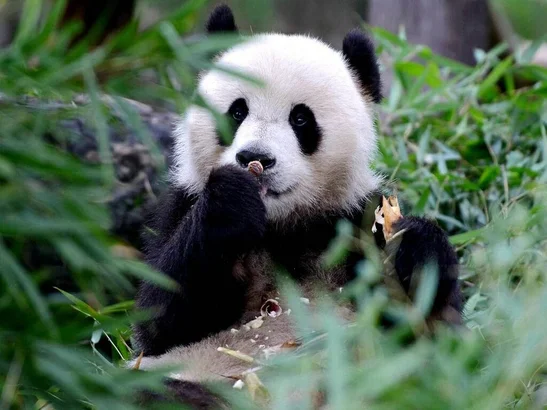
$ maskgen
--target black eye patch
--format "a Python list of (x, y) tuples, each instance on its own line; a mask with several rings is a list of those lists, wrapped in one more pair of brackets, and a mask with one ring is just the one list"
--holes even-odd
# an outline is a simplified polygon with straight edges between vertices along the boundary
[(229, 109), (227, 114), (230, 116), (231, 120), (235, 123), (237, 127), (244, 121), (248, 114), (249, 110), (246, 102), (244, 98), (239, 98), (232, 103)]
[[(232, 136), (236, 133), (238, 128), (248, 115), (249, 111), (247, 104), (244, 98), (239, 98), (234, 101), (231, 105), (228, 110), (225, 114), (230, 125), (231, 126)], [(219, 143), (224, 146), (228, 145), (224, 139), (219, 137)]]
[(289, 122), (298, 140), (302, 152), (307, 155), (312, 155), (318, 148), (322, 137), (322, 133), (320, 128), (311, 109), (306, 104), (297, 104), (292, 109), (289, 116)]

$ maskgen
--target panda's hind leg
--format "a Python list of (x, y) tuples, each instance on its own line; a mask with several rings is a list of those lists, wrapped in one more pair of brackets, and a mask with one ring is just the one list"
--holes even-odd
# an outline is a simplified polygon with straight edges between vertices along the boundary
[(447, 237), (446, 233), (434, 222), (422, 217), (406, 216), (397, 221), (394, 226), (394, 240), (386, 245), (386, 249), (399, 282), (407, 294), (412, 296), (416, 289), (420, 272), (429, 267), (436, 269), (438, 282), (437, 291), (430, 310), (430, 318), (456, 324), (461, 323), (461, 316), (463, 301), (458, 278), (459, 268), (457, 256)]
[(226, 404), (221, 398), (214, 394), (201, 384), (194, 382), (171, 379), (165, 380), (166, 392), (162, 395), (148, 391), (137, 394), (137, 404), (145, 408), (156, 405), (161, 403), (182, 405), (186, 408), (191, 409), (210, 410), (223, 409), (227, 408)]

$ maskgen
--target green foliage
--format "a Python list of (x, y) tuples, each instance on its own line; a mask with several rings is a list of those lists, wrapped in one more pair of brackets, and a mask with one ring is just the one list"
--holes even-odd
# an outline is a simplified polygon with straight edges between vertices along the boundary
[[(394, 68), (392, 89), (380, 109), (380, 154), (375, 167), (389, 176), (393, 188), (404, 201), (403, 214), (422, 214), (435, 218), (454, 235), (450, 239), (457, 246), (463, 262), (462, 283), (467, 297), (465, 330), (440, 329), (435, 339), (420, 337), (423, 331), (423, 314), (428, 308), (436, 276), (425, 271), (414, 305), (410, 307), (394, 303), (383, 288), (370, 287), (379, 274), (377, 264), (367, 264), (362, 267), (358, 281), (346, 291), (361, 300), (359, 318), (354, 326), (342, 328), (333, 317), (334, 308), (326, 303), (318, 321), (302, 306), (296, 313), (300, 326), (313, 323), (315, 332), (293, 356), (276, 358), (261, 379), (269, 389), (274, 408), (313, 408), (310, 400), (319, 389), (332, 407), (347, 409), (440, 408), (455, 409), (546, 408), (545, 384), (547, 380), (547, 337), (545, 313), (547, 292), (547, 99), (547, 69), (515, 63), (511, 56), (502, 59), (503, 45), (487, 53), (477, 51), (478, 66), (468, 67), (434, 55), (425, 47), (409, 45), (402, 39), (381, 29), (373, 29), (379, 49)], [(377, 323), (380, 311), (399, 316), (406, 324), (386, 333), (378, 330)], [(310, 393), (303, 400), (289, 403), (287, 394), (297, 387)], [(334, 242), (331, 253), (337, 255), (347, 233), (343, 229), (341, 239)], [(370, 227), (364, 227), (360, 238), (367, 249), (366, 240)], [(419, 339), (410, 346), (401, 343), (411, 336)]]
[[(541, 408), (546, 404), (547, 300), (547, 70), (505, 56), (503, 45), (487, 53), (477, 50), (477, 67), (469, 67), (446, 59), (383, 30), (374, 29), (379, 50), (393, 68), (393, 87), (380, 108), (380, 148), (376, 168), (387, 176), (403, 202), (403, 214), (424, 214), (437, 219), (451, 234), (463, 262), (462, 281), (467, 298), (465, 330), (441, 329), (435, 339), (424, 337), (423, 314), (430, 305), (436, 274), (426, 268), (414, 307), (390, 301), (384, 287), (372, 286), (380, 276), (381, 257), (369, 245), (370, 227), (363, 227), (359, 240), (373, 258), (359, 268), (359, 279), (340, 296), (356, 295), (360, 309), (356, 323), (348, 328), (337, 321), (331, 301), (324, 301), (319, 317), (312, 317), (289, 283), (287, 289), (304, 344), (292, 354), (276, 357), (259, 374), (270, 395), (272, 408), (311, 408), (320, 396), (336, 409), (448, 408), (457, 409)], [(133, 408), (130, 401), (138, 387), (160, 388), (160, 374), (125, 370), (119, 366), (133, 354), (130, 343), (130, 322), (139, 319), (131, 310), (135, 278), (146, 278), (168, 287), (174, 284), (137, 261), (122, 258), (112, 251), (119, 242), (107, 232), (110, 224), (106, 203), (114, 183), (107, 128), (114, 120), (103, 104), (103, 93), (114, 96), (115, 103), (146, 145), (151, 145), (138, 116), (122, 97), (157, 103), (181, 111), (193, 100), (195, 72), (209, 66), (209, 53), (234, 43), (235, 39), (183, 40), (180, 35), (191, 31), (204, 3), (190, 0), (163, 21), (139, 34), (132, 25), (93, 51), (84, 43), (68, 48), (74, 27), (56, 31), (63, 1), (46, 12), (40, 0), (28, 0), (14, 44), (0, 52), (0, 216), (0, 408), (39, 408), (49, 403), (55, 408)], [(65, 148), (71, 137), (53, 141), (48, 137), (62, 120), (79, 115), (93, 123), (100, 143), (101, 165), (88, 164), (69, 155)], [(324, 260), (328, 264), (339, 262), (351, 240), (352, 230), (342, 224), (339, 237)], [(400, 318), (403, 324), (388, 332), (379, 331), (378, 318), (385, 311)], [(71, 101), (79, 92), (89, 94), (89, 104), (51, 111), (49, 104)], [(229, 388), (222, 391), (241, 408), (254, 408), (243, 393)], [(297, 396), (289, 394), (295, 389), (310, 393)], [(402, 343), (412, 337), (418, 338), (411, 346)]]
[(537, 39), (547, 35), (547, 29), (544, 23), (547, 12), (547, 2), (543, 0), (489, 0), (490, 4), (493, 9), (503, 13), (508, 19), (515, 32), (522, 37), (529, 39)]
[[(94, 408), (131, 408), (130, 400), (137, 388), (160, 386), (160, 375), (123, 370), (117, 366), (133, 355), (129, 342), (131, 322), (140, 318), (132, 312), (136, 279), (147, 279), (172, 289), (176, 284), (138, 261), (117, 256), (119, 241), (108, 233), (111, 224), (108, 205), (114, 182), (108, 128), (115, 120), (105, 106), (103, 95), (111, 94), (128, 123), (139, 129), (139, 117), (122, 97), (140, 98), (145, 101), (164, 100), (182, 110), (192, 98), (195, 71), (209, 65), (207, 56), (227, 44), (233, 44), (234, 39), (210, 40), (185, 44), (174, 52), (165, 34), (175, 35), (189, 31), (202, 5), (202, 1), (190, 1), (162, 23), (140, 33), (131, 25), (100, 47), (91, 49), (87, 41), (68, 46), (77, 26), (56, 30), (65, 3), (56, 1), (49, 11), (41, 1), (25, 1), (20, 25), (12, 45), (0, 51), (0, 114), (3, 124), (0, 130), (0, 291), (0, 408), (31, 408), (50, 403), (55, 409)], [(96, 131), (102, 166), (74, 158), (66, 151), (74, 136), (58, 132), (59, 123), (74, 117), (87, 119)], [(70, 102), (81, 92), (89, 95), (89, 103), (77, 106)], [(139, 137), (150, 146), (146, 131), (140, 129)], [(146, 75), (151, 71), (156, 73), (152, 81)]]

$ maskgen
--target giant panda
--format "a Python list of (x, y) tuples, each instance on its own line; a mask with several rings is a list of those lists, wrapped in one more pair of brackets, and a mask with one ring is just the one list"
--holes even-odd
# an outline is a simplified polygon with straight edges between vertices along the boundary
[[(146, 281), (141, 284), (136, 301), (137, 308), (155, 311), (152, 319), (135, 325), (135, 351), (143, 355), (138, 369), (149, 370), (180, 363), (186, 367), (181, 372), (173, 374), (167, 384), (176, 398), (184, 403), (203, 408), (215, 407), (220, 401), (201, 383), (243, 373), (246, 363), (217, 351), (218, 346), (226, 346), (252, 356), (260, 355), (260, 350), (289, 341), (294, 334), (290, 315), (266, 315), (261, 326), (248, 333), (241, 329), (260, 315), (266, 301), (284, 302), (276, 281), (276, 265), (298, 284), (303, 295), (313, 302), (317, 289), (331, 291), (339, 289), (356, 277), (355, 264), (365, 256), (351, 254), (344, 263), (327, 269), (321, 262), (325, 251), (335, 236), (337, 223), (344, 219), (356, 224), (362, 220), (365, 207), (382, 188), (382, 179), (370, 167), (376, 151), (375, 106), (381, 99), (380, 74), (372, 42), (362, 31), (355, 29), (346, 34), (341, 52), (314, 38), (303, 35), (265, 34), (254, 35), (215, 57), (219, 65), (243, 72), (262, 81), (262, 86), (219, 70), (203, 72), (198, 79), (198, 93), (208, 105), (225, 116), (233, 126), (233, 140), (229, 145), (220, 137), (214, 115), (202, 106), (192, 106), (185, 113), (175, 131), (174, 164), (171, 170), (169, 191), (159, 202), (147, 230), (146, 255), (148, 264), (174, 279), (179, 285), (178, 291), (168, 291)], [(432, 261), (438, 265), (438, 287), (430, 317), (457, 322), (461, 317), (462, 299), (458, 282), (458, 260), (444, 233), (434, 222), (418, 217), (405, 217), (395, 224), (395, 231), (404, 232), (393, 254), (393, 265), (402, 288), (409, 291), (414, 271)], [(209, 33), (238, 32), (232, 12), (225, 4), (212, 11), (206, 26)], [(258, 178), (248, 171), (249, 163), (259, 161), (264, 171)], [(338, 313), (343, 320), (351, 320), (353, 309), (346, 304)]]

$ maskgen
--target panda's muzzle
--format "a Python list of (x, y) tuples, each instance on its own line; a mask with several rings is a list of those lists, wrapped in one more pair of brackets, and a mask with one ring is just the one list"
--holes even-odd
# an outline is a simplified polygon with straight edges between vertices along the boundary
[(253, 161), (259, 161), (264, 169), (265, 170), (273, 168), (277, 160), (272, 156), (266, 153), (258, 151), (250, 150), (242, 150), (236, 154), (236, 160), (239, 165), (244, 168), (247, 168), (249, 163)]
[(268, 188), (266, 192), (266, 196), (270, 196), (276, 198), (281, 197), (279, 196), (287, 194), (291, 192), (292, 192), (294, 188), (292, 187), (290, 187), (282, 191), (278, 191), (271, 189)]

